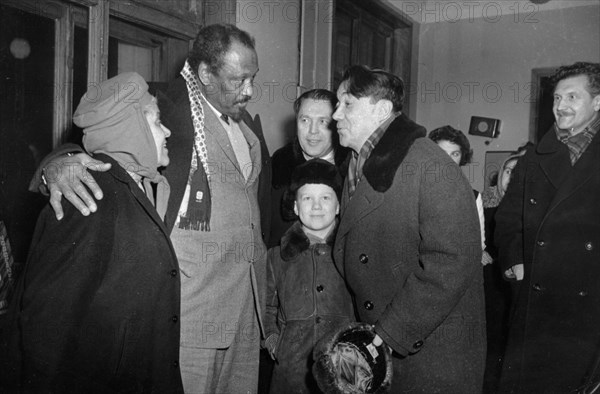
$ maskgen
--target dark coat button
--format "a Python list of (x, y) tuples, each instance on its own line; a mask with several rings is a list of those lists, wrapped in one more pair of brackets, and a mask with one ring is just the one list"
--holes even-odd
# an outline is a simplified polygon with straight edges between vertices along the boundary
[(179, 316), (175, 315), (172, 317), (172, 320), (175, 324), (178, 320), (178, 317)]
[(374, 304), (370, 301), (366, 301), (364, 304), (364, 308), (368, 310), (372, 310), (374, 308)]
[(422, 340), (420, 340), (418, 341), (413, 344), (413, 348), (416, 349), (418, 349), (422, 347), (424, 343)]
[(366, 254), (361, 254), (359, 257), (359, 262), (363, 264), (369, 263), (368, 262), (369, 258), (368, 257)]
[(529, 201), (530, 205), (535, 205), (537, 204), (537, 200), (535, 198), (531, 198)]
[(254, 223), (251, 223), (251, 229), (254, 229), (255, 227)]
[(322, 292), (324, 289), (325, 288), (321, 285), (318, 285), (316, 288), (317, 292)]
[(321, 321), (323, 319), (319, 316), (317, 316), (315, 320), (318, 325)]
[(539, 284), (539, 283), (535, 283), (532, 287), (535, 291), (541, 291), (545, 289)]
[(589, 251), (593, 250), (593, 246), (594, 247), (592, 242), (590, 241), (589, 241), (585, 243), (585, 248), (588, 252)]
[(542, 240), (538, 240), (540, 241), (537, 241), (537, 245), (541, 247), (544, 247), (546, 243), (546, 242)]
[(176, 277), (177, 275), (177, 271), (178, 270), (175, 269), (171, 270), (170, 274), (172, 277)]
[(179, 364), (179, 363), (178, 361), (174, 361), (173, 363), (173, 367), (176, 368), (178, 368)]
[(325, 248), (319, 248), (317, 252), (318, 255), (321, 256), (326, 254), (327, 252)]

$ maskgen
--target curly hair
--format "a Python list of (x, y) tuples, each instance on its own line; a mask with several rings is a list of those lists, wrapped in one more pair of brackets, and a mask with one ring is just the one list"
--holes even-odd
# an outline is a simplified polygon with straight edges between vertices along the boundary
[(383, 70), (373, 69), (363, 65), (355, 65), (348, 68), (345, 72), (342, 78), (343, 83), (347, 83), (346, 91), (357, 98), (370, 97), (374, 103), (382, 99), (386, 99), (392, 102), (394, 112), (402, 111), (405, 94), (404, 83), (401, 78)]
[(470, 146), (469, 140), (463, 132), (452, 127), (448, 125), (433, 130), (429, 134), (429, 138), (436, 143), (440, 141), (448, 141), (455, 144), (459, 146), (461, 150), (461, 160), (458, 166), (463, 166), (470, 163), (473, 155), (473, 151)]
[(255, 40), (246, 32), (230, 24), (213, 24), (201, 28), (198, 33), (193, 45), (193, 47), (188, 56), (188, 61), (195, 74), (197, 74), (199, 65), (203, 62), (207, 64), (211, 73), (217, 74), (223, 66), (223, 59), (233, 42), (238, 42), (247, 48), (255, 49)]
[(588, 77), (588, 92), (594, 97), (600, 94), (600, 63), (580, 62), (573, 63), (575, 64), (560, 67), (550, 79), (552, 84), (553, 90), (559, 82), (567, 78), (585, 75)]

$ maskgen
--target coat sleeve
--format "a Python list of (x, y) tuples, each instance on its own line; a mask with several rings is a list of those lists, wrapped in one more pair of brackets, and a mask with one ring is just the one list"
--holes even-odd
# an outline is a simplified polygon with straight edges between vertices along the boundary
[(277, 324), (277, 318), (280, 305), (278, 295), (276, 274), (272, 264), (277, 264), (276, 254), (279, 250), (278, 246), (269, 250), (267, 258), (267, 282), (266, 301), (265, 324), (265, 337), (267, 338), (273, 334), (279, 334), (280, 330)]
[(529, 154), (525, 154), (517, 163), (513, 171), (511, 180), (508, 188), (498, 207), (495, 217), (496, 225), (494, 235), (494, 243), (497, 247), (499, 264), (503, 272), (515, 265), (524, 263), (523, 244), (523, 209), (525, 178), (528, 159)]
[(70, 143), (66, 143), (55, 149), (44, 158), (35, 172), (30, 182), (29, 187), (29, 191), (35, 193), (39, 191), (46, 192), (43, 194), (47, 194), (47, 190), (42, 184), (42, 171), (48, 164), (51, 161), (62, 155), (64, 155), (70, 152), (75, 152), (79, 153), (84, 152), (83, 148), (76, 144)]
[[(453, 164), (438, 156), (422, 164), (424, 169), (412, 184), (413, 192), (418, 195), (417, 212), (408, 214), (418, 216), (410, 220), (418, 225), (418, 229), (413, 230), (413, 240), (398, 240), (399, 245), (403, 242), (418, 242), (418, 267), (412, 268), (405, 281), (385, 309), (376, 326), (376, 331), (389, 346), (402, 355), (419, 351), (431, 333), (444, 323), (451, 314), (456, 318), (460, 314), (460, 320), (480, 320), (479, 309), (464, 305), (479, 301), (465, 298), (473, 296), (473, 287), (481, 286), (481, 258), (482, 254), (480, 228), (474, 196), (469, 184), (463, 176), (456, 177), (444, 176), (444, 169)], [(407, 187), (397, 179), (393, 183), (399, 187)], [(460, 303), (460, 312), (454, 312)]]

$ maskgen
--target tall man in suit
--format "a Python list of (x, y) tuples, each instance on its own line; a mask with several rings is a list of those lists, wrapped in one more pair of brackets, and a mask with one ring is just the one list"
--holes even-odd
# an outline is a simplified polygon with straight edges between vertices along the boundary
[[(268, 232), (270, 177), (269, 155), (260, 126), (252, 120), (245, 108), (253, 93), (252, 85), (258, 69), (258, 61), (253, 37), (232, 25), (217, 24), (203, 27), (198, 34), (180, 77), (170, 83), (165, 93), (157, 92), (158, 102), (164, 124), (172, 130), (168, 145), (172, 162), (163, 173), (172, 187), (165, 220), (179, 261), (181, 278), (181, 316), (165, 316), (165, 319), (181, 320), (180, 363), (169, 367), (181, 369), (184, 387), (186, 393), (253, 393), (257, 391), (261, 309), (264, 302), (266, 256), (263, 238)], [(102, 196), (92, 176), (85, 172), (78, 177), (71, 174), (80, 172), (75, 164), (63, 165), (73, 159), (62, 156), (45, 166), (62, 172), (47, 173), (52, 205), (58, 209), (57, 218), (61, 214), (60, 199), (63, 194), (86, 215), (95, 209), (95, 204), (79, 180), (89, 187), (96, 197)], [(78, 147), (66, 146), (61, 151), (82, 151)], [(89, 164), (89, 159), (80, 154), (75, 159)], [(166, 272), (172, 276), (180, 273)]]
[(500, 392), (573, 392), (585, 383), (585, 378), (600, 357), (600, 285), (600, 132), (600, 64), (581, 62), (559, 68), (552, 79), (555, 84), (553, 110), (556, 122), (534, 148), (530, 148), (516, 165), (507, 191), (498, 208), (496, 215), (495, 241), (498, 247), (500, 263), (506, 276), (519, 282), (519, 291), (513, 306), (513, 314), (500, 384)]
[(372, 345), (379, 346), (383, 343), (393, 349), (393, 375), (391, 393), (472, 393), (481, 392), (485, 362), (485, 325), (480, 231), (475, 201), (471, 188), (459, 168), (443, 150), (425, 136), (425, 129), (412, 121), (401, 111), (405, 88), (400, 78), (383, 71), (374, 71), (362, 66), (353, 66), (347, 70), (337, 92), (339, 104), (332, 117), (336, 120), (341, 145), (353, 149), (342, 197), (342, 212), (334, 248), (334, 259), (353, 293), (359, 320), (373, 324), (377, 335)]

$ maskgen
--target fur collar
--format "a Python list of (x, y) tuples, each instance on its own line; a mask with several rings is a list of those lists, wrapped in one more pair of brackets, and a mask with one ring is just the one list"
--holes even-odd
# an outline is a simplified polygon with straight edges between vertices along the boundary
[(363, 169), (363, 174), (373, 189), (379, 192), (385, 192), (390, 188), (393, 182), (396, 172), (415, 140), (426, 136), (426, 132), (425, 128), (415, 123), (403, 114), (400, 114), (389, 126), (369, 157), (365, 162)]
[[(310, 246), (310, 241), (302, 229), (300, 221), (296, 221), (285, 233), (281, 240), (281, 258), (285, 261), (289, 261), (306, 250), (308, 250)], [(332, 246), (335, 239), (335, 230), (328, 237), (326, 241), (327, 245)]]

